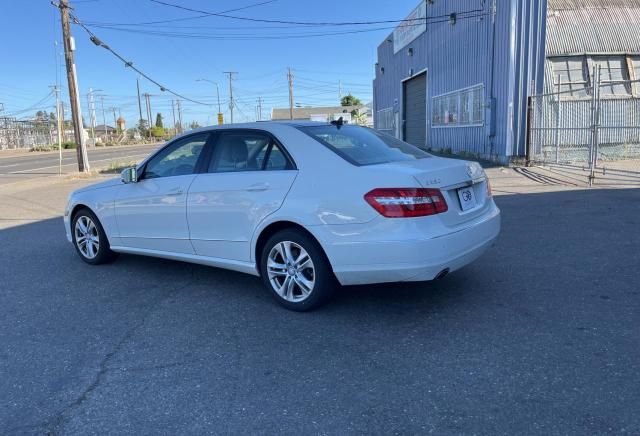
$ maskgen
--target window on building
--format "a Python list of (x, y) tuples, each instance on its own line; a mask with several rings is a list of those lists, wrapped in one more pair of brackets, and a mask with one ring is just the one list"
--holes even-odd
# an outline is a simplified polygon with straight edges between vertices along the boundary
[(436, 127), (455, 126), (478, 126), (484, 123), (484, 85), (477, 85), (472, 87), (456, 91), (432, 98), (432, 126)]
[(554, 91), (560, 91), (564, 96), (581, 97), (587, 96), (588, 77), (586, 71), (585, 60), (583, 56), (570, 56), (572, 57), (550, 58), (552, 68)]
[(628, 81), (629, 77), (627, 69), (626, 57), (622, 56), (613, 56), (601, 57), (599, 56), (590, 58), (590, 66), (596, 67), (600, 67), (600, 81), (601, 85), (600, 89), (601, 95), (626, 96), (631, 93), (631, 89), (628, 83), (623, 83), (623, 81)]
[(377, 114), (376, 125), (378, 130), (387, 131), (393, 130), (393, 108), (389, 107), (384, 109), (378, 110), (376, 116)]

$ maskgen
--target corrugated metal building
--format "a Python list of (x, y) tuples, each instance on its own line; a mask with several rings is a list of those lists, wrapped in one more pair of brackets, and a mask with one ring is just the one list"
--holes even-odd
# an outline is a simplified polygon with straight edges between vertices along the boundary
[[(482, 157), (505, 162), (516, 156), (524, 155), (527, 130), (527, 99), (530, 95), (557, 90), (575, 90), (576, 99), (588, 93), (589, 71), (595, 65), (601, 66), (601, 78), (605, 80), (640, 80), (640, 0), (422, 0), (401, 25), (379, 45), (374, 86), (374, 115), (375, 127), (422, 147), (471, 153)], [(640, 98), (640, 85), (611, 85), (608, 93), (617, 98)]]

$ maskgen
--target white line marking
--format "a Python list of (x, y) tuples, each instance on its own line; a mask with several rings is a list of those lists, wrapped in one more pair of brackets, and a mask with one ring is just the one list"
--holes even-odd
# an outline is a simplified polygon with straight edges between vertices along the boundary
[[(119, 159), (124, 159), (136, 157), (146, 157), (150, 154), (146, 153), (147, 154), (141, 154), (120, 156), (90, 161), (90, 165), (92, 162), (115, 161)], [(32, 172), (47, 169), (55, 168), (59, 168), (59, 165), (53, 165), (51, 166), (43, 167), (26, 170), (7, 173), (10, 174), (32, 174)], [(72, 163), (70, 164), (63, 164), (62, 167), (70, 166), (76, 163)]]

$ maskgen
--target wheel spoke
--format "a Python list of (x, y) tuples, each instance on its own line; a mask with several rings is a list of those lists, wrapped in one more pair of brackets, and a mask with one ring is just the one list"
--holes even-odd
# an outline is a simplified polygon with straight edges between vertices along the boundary
[(268, 261), (267, 267), (270, 278), (274, 276), (283, 276), (287, 275), (287, 272), (286, 267), (284, 264), (276, 262), (273, 259), (269, 258)]
[(84, 234), (85, 233), (87, 233), (86, 217), (81, 217), (78, 221), (77, 223), (81, 232)]
[(294, 292), (293, 294), (295, 284), (295, 280), (293, 276), (289, 276), (291, 277), (288, 277), (288, 281), (286, 293), (288, 299), (291, 300), (294, 298)]
[(295, 265), (297, 269), (304, 269), (303, 265), (305, 265), (310, 259), (309, 255), (308, 254), (305, 250), (301, 249), (300, 253), (296, 259), (295, 258), (294, 265)]
[(299, 274), (295, 276), (295, 280), (298, 285), (302, 291), (306, 294), (309, 294), (313, 288), (315, 282), (308, 279), (301, 274)]
[(285, 256), (284, 260), (289, 263), (294, 263), (293, 254), (292, 256), (291, 249), (291, 242), (285, 241), (286, 242), (281, 242), (280, 244), (284, 253), (286, 257)]
[(291, 279), (290, 275), (289, 277), (288, 275), (280, 286), (278, 292), (281, 296), (287, 300), (289, 299), (288, 293), (289, 285)]

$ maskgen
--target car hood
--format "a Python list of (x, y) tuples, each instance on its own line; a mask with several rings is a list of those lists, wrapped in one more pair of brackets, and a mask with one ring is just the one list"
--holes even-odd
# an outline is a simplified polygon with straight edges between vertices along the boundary
[(114, 178), (86, 186), (75, 191), (77, 193), (79, 193), (93, 190), (98, 189), (106, 188), (119, 185), (123, 183), (122, 182), (119, 178)]

